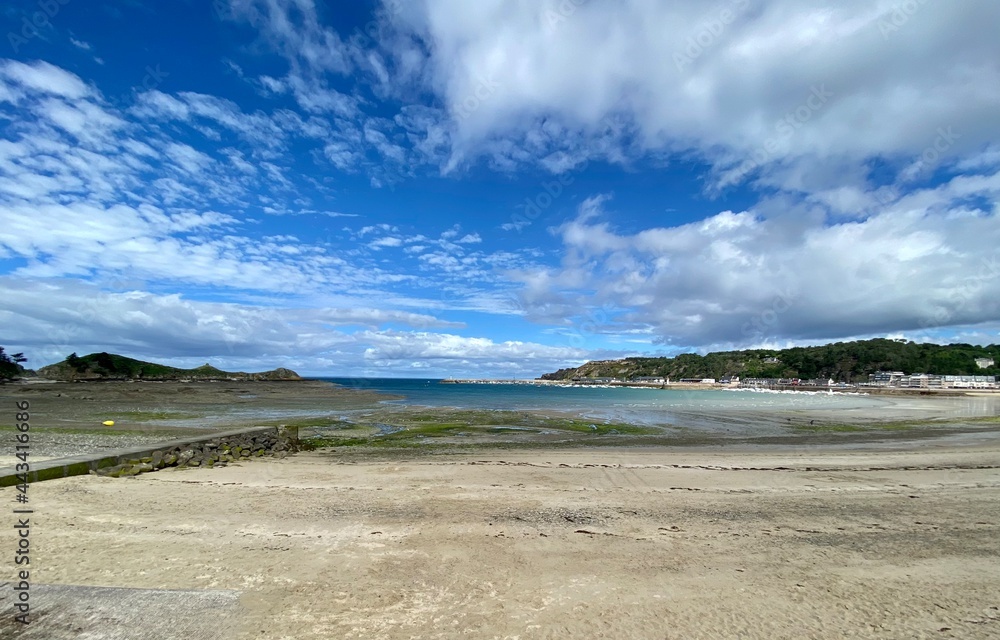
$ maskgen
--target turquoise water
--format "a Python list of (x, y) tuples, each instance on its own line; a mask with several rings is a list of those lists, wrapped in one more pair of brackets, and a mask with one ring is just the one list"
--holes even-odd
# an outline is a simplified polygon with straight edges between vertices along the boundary
[(886, 401), (859, 394), (791, 392), (783, 393), (742, 390), (680, 390), (647, 388), (550, 386), (523, 384), (440, 384), (440, 380), (432, 379), (322, 378), (346, 387), (379, 391), (404, 396), (402, 400), (386, 401), (393, 404), (497, 410), (528, 410), (577, 413), (600, 419), (622, 421), (638, 424), (692, 424), (692, 417), (700, 417), (699, 423), (716, 422), (723, 417), (727, 423), (743, 419), (758, 418), (763, 414), (778, 415), (801, 412), (876, 409), (886, 406)]

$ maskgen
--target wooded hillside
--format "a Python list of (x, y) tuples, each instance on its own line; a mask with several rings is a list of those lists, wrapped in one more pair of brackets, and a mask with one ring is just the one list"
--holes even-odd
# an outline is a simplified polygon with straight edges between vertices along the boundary
[[(881, 370), (948, 375), (1000, 375), (1000, 345), (976, 346), (965, 344), (940, 345), (884, 339), (868, 340), (780, 350), (750, 350), (709, 353), (705, 355), (685, 354), (670, 358), (636, 357), (613, 361), (595, 361), (576, 368), (569, 368), (542, 375), (541, 379), (560, 380), (601, 377), (631, 378), (645, 376), (661, 376), (676, 380), (682, 378), (723, 378), (733, 376), (771, 378), (831, 378), (838, 382), (866, 382), (869, 374)], [(997, 364), (985, 369), (978, 368), (976, 358), (992, 358)]]

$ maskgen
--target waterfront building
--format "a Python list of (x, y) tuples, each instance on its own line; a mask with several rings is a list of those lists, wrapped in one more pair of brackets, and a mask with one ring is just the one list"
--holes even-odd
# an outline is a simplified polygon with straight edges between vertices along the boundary
[(879, 371), (869, 375), (869, 385), (874, 386), (899, 386), (900, 382), (905, 375), (903, 371), (895, 371), (891, 372), (883, 371)]

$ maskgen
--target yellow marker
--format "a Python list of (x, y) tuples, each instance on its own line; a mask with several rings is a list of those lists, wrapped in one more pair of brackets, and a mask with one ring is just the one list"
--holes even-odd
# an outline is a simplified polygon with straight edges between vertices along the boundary
[(105, 426), (114, 426), (114, 421), (110, 420), (108, 420), (101, 423)]

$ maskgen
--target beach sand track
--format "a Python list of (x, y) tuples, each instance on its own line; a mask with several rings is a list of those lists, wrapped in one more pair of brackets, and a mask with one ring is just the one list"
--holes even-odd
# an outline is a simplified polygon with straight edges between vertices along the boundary
[[(352, 453), (321, 451), (220, 469), (159, 472), (126, 480), (82, 476), (33, 485), (33, 578), (41, 583), (167, 589), (233, 590), (243, 592), (238, 620), (219, 630), (218, 638), (664, 638), (996, 638), (1000, 631), (1000, 449), (979, 447), (953, 450), (825, 452), (816, 449), (754, 452), (639, 450), (502, 451), (422, 457), (418, 453), (346, 463)], [(14, 540), (6, 530), (1, 542), (9, 549)]]

